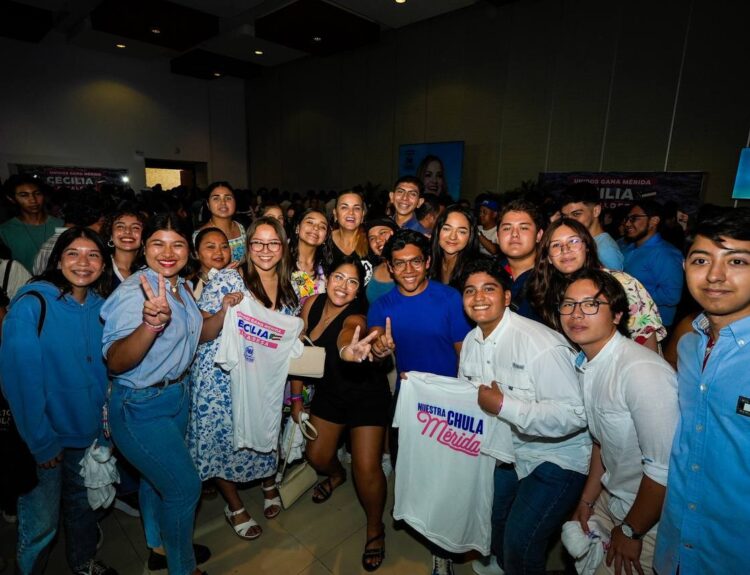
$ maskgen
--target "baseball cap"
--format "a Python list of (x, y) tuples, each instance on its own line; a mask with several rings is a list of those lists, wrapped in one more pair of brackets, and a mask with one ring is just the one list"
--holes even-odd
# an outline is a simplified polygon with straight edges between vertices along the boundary
[(488, 200), (485, 200), (480, 203), (480, 207), (485, 207), (496, 212), (499, 211), (499, 207), (497, 202), (496, 201), (487, 199)]

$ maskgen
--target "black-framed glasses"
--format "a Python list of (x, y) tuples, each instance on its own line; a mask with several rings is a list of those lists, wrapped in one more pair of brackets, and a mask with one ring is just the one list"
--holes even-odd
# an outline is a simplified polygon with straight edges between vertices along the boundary
[(268, 242), (264, 242), (259, 240), (252, 240), (249, 242), (252, 252), (259, 253), (265, 250), (263, 248), (267, 248), (269, 252), (275, 253), (279, 252), (282, 246), (282, 242), (277, 240), (272, 241)]
[(554, 257), (560, 255), (563, 251), (574, 252), (580, 251), (584, 245), (584, 241), (579, 237), (572, 237), (564, 241), (555, 241), (550, 244), (548, 249), (549, 255)]
[(593, 299), (589, 299), (580, 301), (564, 300), (558, 306), (559, 315), (572, 315), (574, 312), (577, 306), (579, 306), (581, 311), (584, 315), (595, 315), (598, 313), (600, 305), (609, 305), (609, 303), (604, 301)]
[(416, 257), (409, 260), (394, 260), (391, 264), (394, 270), (399, 272), (404, 270), (408, 263), (414, 270), (420, 270), (425, 262), (425, 258), (421, 257)]
[(637, 214), (633, 215), (627, 215), (623, 220), (624, 223), (633, 223), (639, 219), (642, 218), (649, 218), (650, 216), (643, 214)]

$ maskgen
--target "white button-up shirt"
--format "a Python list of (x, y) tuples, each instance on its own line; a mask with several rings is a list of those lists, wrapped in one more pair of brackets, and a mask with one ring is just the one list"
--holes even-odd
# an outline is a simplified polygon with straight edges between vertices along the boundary
[(676, 375), (670, 365), (657, 354), (618, 333), (613, 337), (599, 353), (589, 362), (580, 354), (576, 362), (580, 375), (590, 433), (601, 446), (602, 460), (606, 470), (601, 482), (610, 494), (610, 511), (620, 520), (624, 519), (634, 502), (644, 473), (660, 485), (666, 485), (669, 459), (674, 434), (679, 416)]
[(588, 472), (591, 449), (591, 438), (585, 430), (587, 425), (582, 394), (573, 363), (574, 352), (562, 335), (535, 321), (526, 318), (506, 309), (500, 323), (485, 340), (479, 327), (472, 330), (464, 339), (459, 364), (459, 377), (488, 385), (495, 380), (505, 396), (499, 417), (511, 426), (516, 459), (516, 469), (519, 479), (528, 475), (541, 463), (550, 462), (564, 469), (576, 471), (584, 474)]

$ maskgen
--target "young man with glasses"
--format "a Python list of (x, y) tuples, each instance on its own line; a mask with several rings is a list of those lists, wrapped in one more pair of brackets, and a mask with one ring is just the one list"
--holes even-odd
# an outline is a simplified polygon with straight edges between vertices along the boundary
[(634, 203), (624, 221), (625, 236), (629, 243), (623, 251), (624, 257), (624, 271), (639, 280), (645, 287), (656, 303), (665, 327), (670, 327), (674, 321), (677, 306), (681, 298), (683, 282), (683, 257), (679, 250), (663, 239), (659, 231), (663, 211), (661, 205), (652, 200), (641, 200)]
[(665, 494), (670, 450), (678, 418), (677, 386), (675, 372), (660, 356), (629, 339), (626, 332), (628, 301), (621, 284), (610, 274), (601, 270), (582, 270), (572, 276), (559, 305), (560, 322), (567, 337), (582, 349), (576, 360), (590, 434), (594, 440), (588, 477), (573, 519), (578, 521), (583, 532), (589, 534), (593, 529), (588, 522), (593, 518), (612, 535), (606, 556), (595, 572), (599, 575), (617, 573), (651, 573), (657, 527)]
[(394, 209), (393, 218), (399, 227), (416, 231), (425, 235), (429, 235), (430, 231), (421, 224), (417, 218), (416, 211), (424, 202), (423, 194), (424, 190), (424, 186), (421, 180), (413, 176), (403, 176), (396, 181), (393, 191), (389, 193), (389, 198)]
[(694, 330), (679, 340), (678, 373), (680, 420), (672, 447), (667, 494), (657, 539), (654, 565), (659, 575), (716, 573), (727, 574), (746, 573), (750, 509), (746, 494), (750, 469), (748, 442), (750, 435), (750, 378), (748, 374), (750, 333), (750, 211), (745, 208), (727, 208), (697, 224), (694, 240), (686, 255), (685, 272), (688, 290), (704, 311), (693, 323)]
[(573, 351), (562, 335), (547, 327), (511, 311), (511, 278), (493, 259), (479, 258), (467, 263), (462, 279), (464, 311), (478, 326), (468, 334), (462, 347), (459, 378), (479, 384), (478, 402), (483, 411), (496, 415), (509, 429), (515, 459), (495, 466), (492, 514), (492, 559), (486, 562), (475, 561), (471, 567), (480, 575), (510, 574), (544, 575), (549, 543), (557, 534), (575, 506), (585, 481), (591, 447), (581, 393), (572, 361)]
[[(373, 302), (369, 310), (367, 323), (371, 333), (375, 330), (379, 334), (372, 343), (372, 355), (382, 359), (395, 352), (395, 359), (398, 373), (417, 371), (452, 377), (457, 377), (459, 355), (463, 341), (470, 328), (464, 315), (461, 296), (454, 288), (428, 279), (430, 244), (426, 236), (414, 230), (400, 229), (388, 240), (383, 249), (383, 256), (393, 277), (396, 287)], [(433, 555), (433, 575), (452, 575), (452, 563), (448, 553), (437, 546), (430, 544)], [(391, 450), (394, 460), (398, 445), (391, 441)], [(400, 382), (398, 382), (394, 404), (399, 392)]]

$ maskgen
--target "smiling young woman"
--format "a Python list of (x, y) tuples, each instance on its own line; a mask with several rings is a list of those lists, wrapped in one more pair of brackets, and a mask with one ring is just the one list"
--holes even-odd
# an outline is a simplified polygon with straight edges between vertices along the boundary
[(62, 233), (53, 249), (44, 272), (19, 290), (3, 323), (2, 346), (0, 350), (0, 379), (19, 432), (37, 463), (38, 486), (18, 500), (18, 571), (30, 574), (56, 535), (61, 506), (64, 517), (67, 561), (73, 572), (114, 572), (95, 559), (97, 536), (97, 517), (88, 502), (87, 489), (79, 472), (84, 452), (101, 432), (101, 415), (108, 383), (107, 368), (100, 354), (102, 330), (99, 314), (110, 288), (111, 265), (104, 244), (94, 231), (75, 226)]

